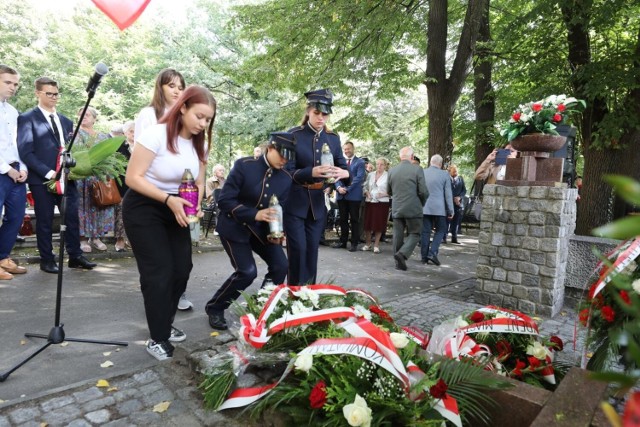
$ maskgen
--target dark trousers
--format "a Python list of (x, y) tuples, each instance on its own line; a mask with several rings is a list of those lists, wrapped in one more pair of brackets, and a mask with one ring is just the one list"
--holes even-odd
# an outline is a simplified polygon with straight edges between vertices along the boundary
[(164, 204), (142, 195), (130, 189), (123, 200), (123, 219), (125, 230), (131, 244), (140, 276), (140, 283), (144, 301), (145, 311), (151, 339), (155, 341), (167, 341), (170, 336), (170, 329), (174, 319), (180, 297), (185, 291), (192, 267), (192, 250), (189, 229), (178, 224), (172, 211)]
[(318, 212), (318, 218), (314, 219), (310, 208), (306, 218), (302, 218), (286, 213), (284, 215), (284, 228), (286, 233), (287, 245), (287, 254), (289, 265), (287, 283), (291, 285), (301, 285), (312, 284), (316, 283), (319, 244), (326, 222), (326, 210), (323, 209)]
[[(421, 243), (421, 256), (423, 261), (427, 259), (427, 257), (437, 256), (439, 251), (439, 247), (446, 234), (447, 225), (445, 216), (431, 215), (423, 215), (423, 223)], [(433, 241), (431, 241), (431, 234), (433, 226), (435, 226), (435, 231)]]
[(360, 211), (361, 201), (338, 200), (338, 205), (340, 216), (340, 225), (341, 231), (340, 242), (346, 244), (349, 239), (349, 231), (351, 231), (351, 243), (354, 247), (358, 245), (360, 238), (359, 224), (360, 220)]
[[(452, 241), (457, 241), (457, 237), (459, 229), (461, 224), (463, 213), (463, 208), (460, 206), (454, 206), (454, 215), (452, 219), (447, 221), (448, 227), (448, 231), (451, 235)], [(446, 235), (445, 238), (446, 240)]]
[(206, 304), (206, 311), (209, 315), (213, 311), (224, 311), (240, 296), (242, 291), (251, 285), (257, 276), (257, 267), (252, 252), (257, 254), (264, 260), (268, 267), (268, 272), (264, 279), (271, 279), (277, 285), (283, 283), (287, 275), (288, 261), (281, 246), (273, 244), (263, 244), (256, 237), (252, 235), (249, 242), (234, 242), (220, 236), (221, 242), (228, 256), (235, 271), (223, 284)]
[(6, 174), (0, 174), (0, 210), (4, 205), (4, 216), (0, 228), (0, 260), (3, 260), (9, 256), (15, 244), (18, 233), (24, 219), (26, 200), (26, 183), (15, 183), (13, 179)]
[(62, 207), (63, 199), (63, 195), (57, 195), (48, 191), (45, 185), (30, 185), (30, 189), (35, 203), (34, 208), (36, 219), (36, 232), (37, 244), (40, 255), (41, 261), (53, 261), (55, 258), (52, 242), (54, 211), (56, 205), (61, 213), (64, 208), (66, 230), (64, 234), (66, 250), (70, 258), (76, 258), (84, 254), (80, 248), (79, 231), (78, 204), (78, 193), (74, 181), (67, 182), (66, 194), (64, 198), (66, 206)]
[[(399, 252), (403, 254), (406, 259), (410, 258), (414, 250), (420, 239), (420, 235), (422, 228), (422, 218), (399, 218), (393, 217), (393, 241), (394, 253)], [(407, 237), (405, 241), (405, 229), (407, 233)]]

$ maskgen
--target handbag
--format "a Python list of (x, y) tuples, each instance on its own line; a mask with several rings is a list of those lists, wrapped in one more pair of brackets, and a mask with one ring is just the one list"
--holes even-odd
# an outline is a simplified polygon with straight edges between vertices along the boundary
[(92, 198), (95, 205), (100, 208), (105, 208), (114, 205), (119, 204), (122, 200), (118, 189), (116, 183), (115, 179), (112, 178), (106, 181), (96, 181), (92, 183), (91, 190)]
[(481, 221), (482, 207), (482, 193), (486, 180), (476, 180), (473, 184), (470, 192), (472, 196), (468, 196), (468, 200), (465, 204), (463, 218), (463, 222), (474, 223)]

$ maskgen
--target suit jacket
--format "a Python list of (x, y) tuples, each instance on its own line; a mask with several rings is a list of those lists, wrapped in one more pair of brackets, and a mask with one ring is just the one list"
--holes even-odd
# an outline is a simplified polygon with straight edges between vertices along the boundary
[(451, 182), (451, 178), (448, 172), (435, 166), (430, 166), (424, 170), (424, 175), (429, 194), (423, 209), (423, 215), (450, 216), (454, 214), (452, 193)]
[(392, 214), (394, 218), (422, 218), (422, 208), (429, 194), (425, 181), (424, 174), (421, 168), (404, 159), (401, 163), (392, 168), (388, 173), (387, 193), (392, 197)]
[(343, 195), (337, 192), (337, 200), (358, 201), (363, 201), (363, 186), (366, 175), (365, 162), (360, 158), (354, 156), (349, 167), (350, 177), (350, 182), (344, 184), (341, 179), (335, 185), (336, 188), (344, 187), (347, 189), (347, 193)]
[(255, 216), (259, 210), (267, 208), (272, 195), (276, 195), (283, 210), (286, 205), (292, 183), (292, 179), (288, 171), (270, 168), (264, 156), (257, 158), (249, 157), (242, 158), (236, 161), (227, 178), (221, 190), (218, 202), (218, 207), (220, 211), (216, 229), (221, 236), (230, 241), (241, 242), (248, 242), (253, 234), (264, 244), (268, 243), (266, 237), (269, 233), (269, 223), (255, 221)]
[(287, 163), (285, 167), (291, 174), (293, 181), (289, 197), (290, 201), (285, 208), (287, 213), (300, 218), (307, 218), (310, 208), (314, 219), (324, 218), (327, 212), (324, 195), (322, 189), (310, 189), (306, 185), (322, 183), (324, 179), (312, 177), (312, 168), (320, 165), (323, 144), (327, 143), (333, 155), (334, 165), (347, 170), (346, 160), (343, 155), (339, 136), (331, 131), (322, 130), (317, 140), (315, 131), (307, 124), (288, 130), (294, 134), (296, 145), (296, 161)]
[[(56, 170), (57, 163), (60, 147), (60, 143), (56, 140), (54, 132), (47, 119), (39, 108), (35, 108), (18, 116), (18, 148), (22, 161), (27, 165), (29, 172), (27, 183), (30, 185), (41, 185), (48, 180), (45, 176), (49, 171)], [(69, 139), (73, 131), (73, 124), (71, 120), (59, 113), (58, 115), (63, 131), (62, 136), (65, 142), (69, 142)]]
[(464, 199), (466, 195), (466, 188), (464, 180), (462, 176), (458, 175), (455, 181), (451, 176), (452, 198), (459, 197), (460, 199), (460, 205), (456, 206), (454, 202), (454, 208), (458, 209), (463, 207)]

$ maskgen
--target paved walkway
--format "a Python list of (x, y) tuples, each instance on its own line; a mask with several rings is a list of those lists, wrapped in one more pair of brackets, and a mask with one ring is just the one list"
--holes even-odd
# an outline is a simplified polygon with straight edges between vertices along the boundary
[[(176, 324), (187, 331), (189, 338), (177, 346), (178, 350), (172, 362), (158, 363), (144, 352), (146, 328), (137, 282), (137, 272), (130, 253), (98, 256), (99, 267), (93, 272), (73, 270), (65, 274), (65, 282), (63, 319), (68, 321), (68, 335), (89, 336), (100, 339), (129, 341), (130, 346), (119, 350), (109, 347), (73, 343), (67, 346), (54, 345), (12, 374), (0, 387), (0, 427), (56, 425), (85, 426), (97, 425), (116, 426), (142, 425), (211, 426), (248, 426), (246, 420), (235, 422), (236, 412), (217, 413), (203, 409), (193, 374), (184, 356), (197, 347), (230, 341), (234, 338), (226, 333), (212, 339), (203, 310), (204, 303), (230, 272), (228, 260), (214, 240), (196, 250), (188, 294), (196, 304), (196, 311), (178, 314)], [(428, 331), (442, 320), (479, 307), (473, 297), (477, 240), (472, 236), (462, 236), (462, 246), (448, 245), (441, 249), (442, 267), (423, 265), (413, 257), (408, 263), (409, 271), (395, 271), (390, 245), (384, 244), (380, 255), (321, 247), (319, 281), (337, 283), (347, 288), (360, 287), (377, 295), (399, 324), (416, 326)], [(0, 288), (0, 322), (3, 326), (0, 337), (4, 345), (0, 349), (0, 370), (4, 371), (26, 357), (42, 343), (22, 337), (25, 330), (49, 330), (56, 277), (37, 270), (37, 265), (31, 265), (28, 274), (2, 284)], [(552, 319), (538, 319), (543, 335), (559, 335), (565, 342), (564, 359), (576, 363), (579, 357), (572, 347), (575, 313), (567, 309)], [(116, 367), (107, 369), (97, 367), (108, 358)], [(109, 387), (96, 387), (98, 379), (107, 379)], [(168, 409), (162, 413), (156, 405), (169, 401)]]

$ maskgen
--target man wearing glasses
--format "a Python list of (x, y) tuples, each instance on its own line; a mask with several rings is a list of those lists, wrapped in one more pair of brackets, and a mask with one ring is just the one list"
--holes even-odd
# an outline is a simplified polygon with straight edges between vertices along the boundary
[[(35, 82), (35, 94), (38, 101), (38, 106), (18, 117), (18, 147), (21, 159), (28, 167), (28, 182), (35, 204), (37, 246), (40, 254), (40, 269), (48, 273), (59, 273), (52, 245), (52, 229), (55, 205), (61, 210), (62, 196), (49, 191), (45, 184), (48, 180), (59, 178), (59, 155), (73, 132), (73, 123), (66, 116), (56, 113), (56, 108), (60, 95), (57, 82), (47, 77), (40, 77)], [(69, 181), (66, 188), (65, 241), (66, 249), (69, 256), (69, 268), (93, 269), (96, 265), (85, 258), (80, 247), (78, 209), (78, 192), (73, 181)]]

